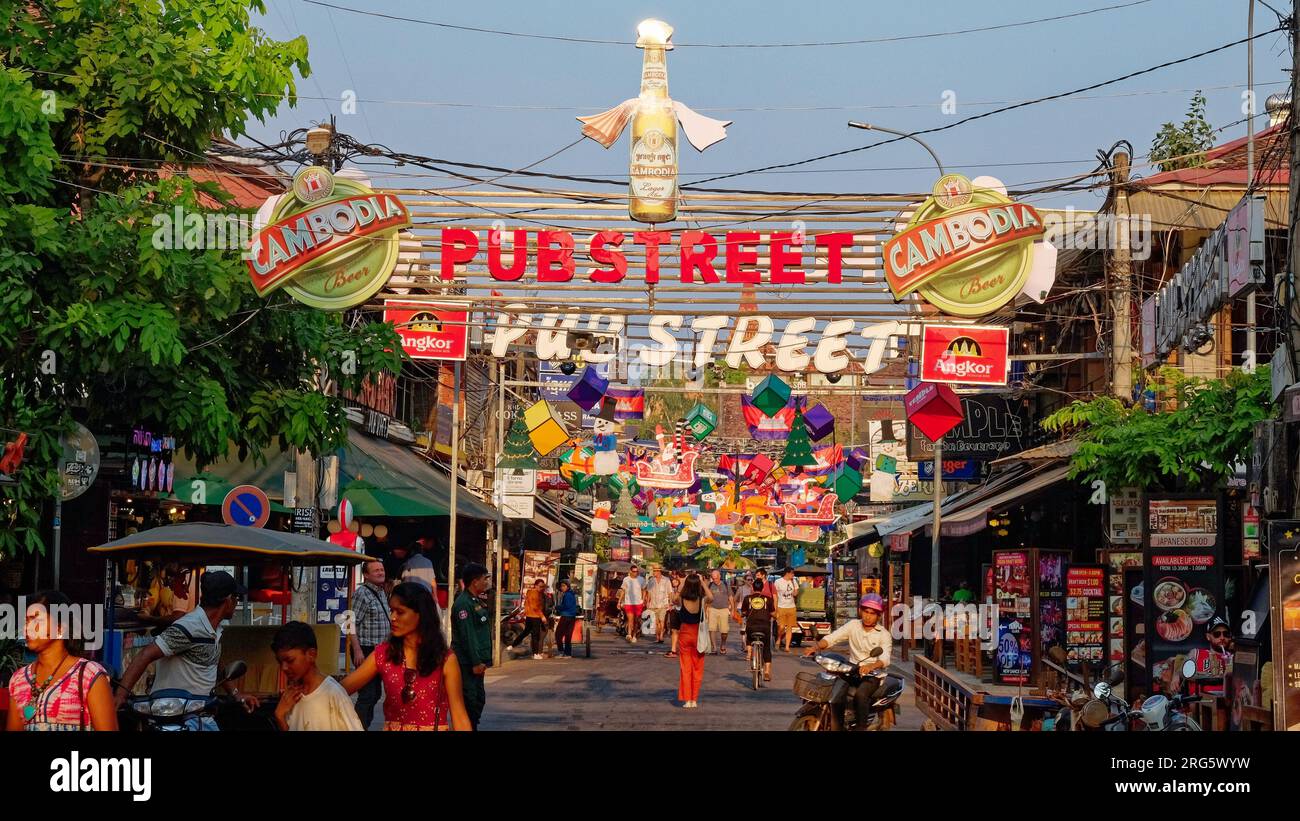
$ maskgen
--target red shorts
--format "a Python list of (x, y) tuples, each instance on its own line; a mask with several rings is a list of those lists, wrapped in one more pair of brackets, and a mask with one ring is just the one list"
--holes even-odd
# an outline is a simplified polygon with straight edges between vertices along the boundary
[(645, 609), (645, 605), (643, 604), (630, 605), (629, 603), (622, 606), (630, 619), (640, 619), (641, 616)]

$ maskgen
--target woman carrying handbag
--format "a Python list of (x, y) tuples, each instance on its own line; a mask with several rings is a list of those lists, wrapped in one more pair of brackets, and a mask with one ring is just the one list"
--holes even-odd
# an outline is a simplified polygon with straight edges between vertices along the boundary
[(681, 607), (678, 613), (678, 647), (680, 671), (678, 697), (683, 703), (684, 708), (698, 708), (698, 698), (703, 678), (705, 656), (711, 651), (708, 631), (700, 628), (707, 594), (699, 574), (692, 573), (683, 584), (680, 594)]

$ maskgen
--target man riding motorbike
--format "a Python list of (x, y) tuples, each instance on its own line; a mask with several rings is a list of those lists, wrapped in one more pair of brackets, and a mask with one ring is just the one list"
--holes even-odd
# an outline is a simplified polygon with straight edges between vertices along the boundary
[[(855, 692), (855, 714), (860, 717), (869, 715), (874, 695), (884, 681), (885, 671), (890, 665), (893, 638), (880, 622), (885, 607), (882, 598), (878, 594), (868, 593), (859, 600), (859, 619), (846, 623), (805, 651), (805, 656), (813, 656), (817, 651), (827, 649), (847, 640), (850, 648), (850, 662), (858, 665), (863, 680)], [(859, 721), (856, 729), (867, 730), (867, 721)], [(879, 646), (883, 651), (873, 658), (872, 653)]]

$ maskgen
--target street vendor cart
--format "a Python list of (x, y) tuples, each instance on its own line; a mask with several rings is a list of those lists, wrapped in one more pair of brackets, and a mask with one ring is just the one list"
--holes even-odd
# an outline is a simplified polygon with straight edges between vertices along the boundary
[(796, 580), (799, 584), (799, 589), (796, 599), (796, 613), (797, 625), (792, 637), (792, 644), (801, 646), (806, 641), (812, 645), (833, 631), (831, 613), (831, 599), (828, 595), (828, 580), (831, 572), (826, 568), (810, 564), (806, 564), (794, 569)]

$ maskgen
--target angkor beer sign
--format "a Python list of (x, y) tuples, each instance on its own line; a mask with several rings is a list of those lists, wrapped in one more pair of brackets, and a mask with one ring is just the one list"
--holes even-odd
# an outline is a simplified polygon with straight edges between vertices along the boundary
[(383, 321), (393, 323), (402, 343), (403, 350), (413, 359), (462, 361), (466, 359), (468, 346), (468, 311), (442, 306), (386, 300), (384, 304)]
[(266, 225), (255, 234), (247, 263), (255, 290), (260, 297), (282, 288), (297, 300), (324, 310), (342, 310), (362, 303), (381, 289), (391, 274), (398, 257), (398, 230), (411, 224), (409, 213), (400, 200), (392, 194), (376, 192), (360, 181), (334, 176), (323, 167), (312, 166), (301, 169), (294, 178), (293, 189), (272, 202)]
[(1006, 384), (1009, 366), (1009, 329), (1005, 327), (979, 326), (947, 326), (925, 325), (922, 332), (921, 380), (929, 382), (938, 382), (1000, 386)]
[[(1049, 255), (1054, 270), (1054, 249), (1037, 241), (1045, 232), (1043, 220), (1031, 205), (1011, 201), (1000, 181), (984, 176), (973, 182), (962, 175), (950, 174), (937, 181), (932, 195), (919, 205), (908, 222), (883, 248), (885, 277), (894, 295), (900, 299), (915, 292), (942, 311), (955, 316), (976, 317), (994, 312), (1023, 291), (1041, 302), (1052, 280), (1027, 288), (1038, 255)], [(1040, 259), (1039, 270), (1045, 275), (1046, 259)]]

